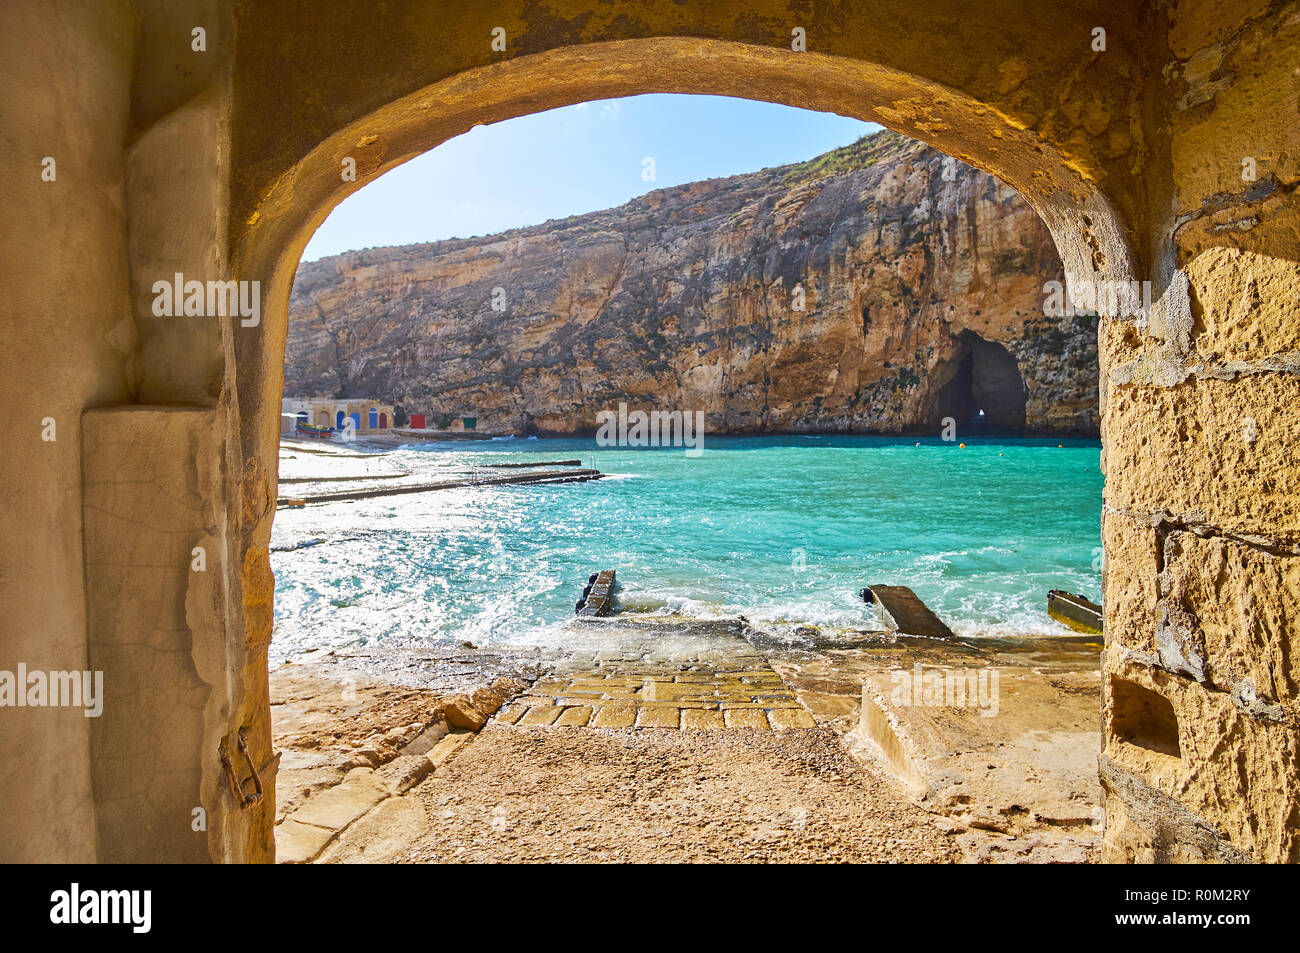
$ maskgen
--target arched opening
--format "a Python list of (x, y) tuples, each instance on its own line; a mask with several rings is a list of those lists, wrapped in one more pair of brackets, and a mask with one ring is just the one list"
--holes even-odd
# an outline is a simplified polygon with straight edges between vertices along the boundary
[[(941, 363), (933, 375), (935, 425), (930, 433), (932, 437), (939, 432), (938, 421), (953, 416), (964, 438), (981, 430), (1014, 432), (1023, 428), (1026, 418), (1027, 388), (1012, 354), (1001, 344), (968, 328), (944, 340), (944, 348), (951, 348), (951, 356), (946, 365)], [(384, 293), (383, 306), (392, 314), (418, 314), (421, 326), (431, 338), (454, 351), (455, 345), (449, 340), (441, 310), (445, 306), (434, 300), (419, 301), (403, 297), (407, 289), (419, 286), (424, 279), (413, 272), (438, 276), (433, 293), (436, 300), (439, 294), (456, 302), (450, 308), (459, 323), (470, 325), (474, 320), (475, 302), (484, 303), (491, 296), (487, 293), (494, 287), (508, 288), (512, 283), (508, 274), (492, 270), (493, 264), (475, 260), (467, 269), (477, 280), (485, 282), (483, 286), (462, 282), (461, 277), (442, 272), (438, 267), (423, 263), (412, 269), (412, 277), (403, 279), (403, 289)], [(365, 320), (368, 312), (353, 307), (341, 299), (340, 288), (353, 288), (363, 274), (373, 275), (381, 282), (388, 282), (387, 259), (390, 255), (402, 263), (401, 268), (409, 268), (418, 259), (407, 249), (374, 249), (356, 256), (346, 253), (337, 260), (320, 262), (318, 268), (305, 267), (300, 273), (302, 294), (296, 290), (293, 300), (296, 315), (309, 314), (313, 321), (324, 321), (337, 305), (340, 313)], [(347, 339), (350, 348), (356, 340), (347, 322), (333, 325), (310, 325), (304, 331), (299, 324), (295, 342), (305, 338), (317, 341), (335, 342), (326, 351), (312, 356), (307, 362), (329, 374), (337, 373), (337, 367), (362, 368), (383, 368), (388, 355), (374, 350), (368, 353), (344, 349), (338, 342)], [(932, 181), (941, 189), (944, 176), (956, 177), (955, 164), (944, 165), (943, 157), (924, 151), (925, 170), (912, 170), (916, 178)], [(515, 324), (527, 324), (534, 312), (528, 311), (497, 313), (489, 330), (498, 340), (508, 340), (513, 333)], [(978, 188), (971, 186), (963, 195), (969, 191), (972, 214), (978, 209), (990, 214), (1003, 190), (998, 187), (985, 187), (982, 180)], [(464, 586), (466, 603), (472, 598), (471, 591), (490, 588), (493, 581), (472, 579), (469, 571), (441, 565), (436, 574), (446, 579), (458, 578)], [(862, 328), (862, 347), (870, 348), (873, 334), (877, 338), (891, 334), (891, 319), (887, 310), (881, 308), (873, 325)], [(829, 296), (832, 290), (809, 273), (796, 271), (798, 255), (793, 255), (789, 281), (795, 283), (806, 281), (813, 293)], [(875, 511), (883, 501), (866, 496), (852, 505), (853, 514), (845, 514), (842, 522), (858, 526), (863, 515)], [(422, 338), (406, 334), (391, 317), (385, 326), (393, 328), (412, 353), (427, 361), (429, 352)], [(604, 306), (617, 310), (613, 280), (607, 277), (588, 278), (591, 283), (605, 289)], [(354, 595), (340, 592), (329, 602), (336, 608), (344, 611), (354, 609), (357, 601), (365, 600), (364, 592)], [(555, 419), (534, 405), (522, 404), (528, 418), (539, 420), (554, 433), (557, 427)], [(1032, 309), (1038, 304), (1037, 290), (1042, 278), (1052, 275), (1054, 271), (1046, 275), (1029, 275), (1028, 297), (1019, 304)], [(913, 284), (907, 291), (924, 286), (928, 288), (932, 297), (942, 297), (944, 292), (930, 280), (927, 271), (913, 277)], [(513, 581), (510, 568), (492, 570), (496, 582), (512, 600), (516, 591), (509, 588)], [(524, 245), (525, 237), (519, 234), (512, 255), (524, 273), (531, 274)], [(570, 256), (563, 246), (551, 253), (556, 273), (565, 273), (569, 267)], [(416, 398), (410, 393), (380, 393), (380, 399), (410, 406)], [(473, 386), (480, 395), (492, 389), (493, 381), (476, 369)], [(813, 393), (798, 390), (811, 386), (806, 382), (801, 385), (792, 383), (789, 396), (796, 402), (811, 400)], [(825, 305), (825, 312), (844, 312), (855, 325), (859, 311), (856, 306), (844, 308), (838, 302), (833, 306)], [(1006, 301), (999, 300), (996, 287), (985, 301), (1002, 308), (1006, 314), (1020, 314)], [(601, 336), (607, 354), (611, 353), (618, 338), (609, 327)], [(403, 588), (407, 598), (418, 597), (422, 583), (416, 579)], [(367, 578), (365, 589), (375, 591), (384, 588), (379, 578)], [(358, 385), (367, 389), (385, 384), (382, 375)], [(296, 367), (293, 372), (285, 375), (298, 383), (310, 379)], [(368, 410), (370, 429), (378, 425), (378, 409), (373, 407)], [(480, 328), (469, 333), (472, 340), (486, 339), (488, 328)], [(295, 622), (310, 627), (316, 623), (291, 610)], [(580, 354), (586, 354), (586, 344), (571, 340), (569, 346)], [(485, 413), (488, 433), (495, 433), (492, 423), (499, 423), (499, 419)], [(277, 575), (283, 579), (293, 579), (293, 573), (277, 565)], [(587, 569), (599, 569), (599, 565), (567, 567), (585, 576)], [(297, 540), (277, 539), (277, 548), (295, 546)], [(538, 296), (546, 302), (557, 296), (547, 289)], [(832, 200), (843, 191), (827, 187), (827, 197)], [(973, 173), (966, 168), (960, 172), (963, 185)], [(328, 386), (320, 377), (314, 379), (314, 386), (321, 390)], [(855, 588), (837, 580), (833, 585), (851, 592)], [(548, 553), (538, 552), (535, 562), (548, 562)], [(645, 361), (657, 360), (663, 356), (646, 351)], [(899, 367), (895, 369), (895, 378), (908, 387)], [(1039, 222), (1033, 222), (1039, 228), (1037, 243), (1046, 243)], [(575, 451), (565, 445), (556, 451), (557, 456)], [(491, 360), (484, 360), (484, 365), (500, 366), (494, 353)], [(424, 546), (401, 547), (406, 551), (426, 551)], [(871, 168), (873, 160), (860, 155), (865, 168)], [(526, 466), (529, 461), (511, 460), (510, 466)], [(853, 693), (837, 697), (836, 704), (843, 704)], [(667, 200), (661, 194), (652, 205), (664, 209), (659, 203)], [(466, 297), (452, 297), (462, 288), (467, 288)], [(553, 513), (548, 521), (559, 523), (563, 518)], [(1022, 280), (1017, 286), (1021, 294), (1025, 293), (1026, 283)], [(540, 522), (540, 514), (533, 513), (529, 522)], [(599, 558), (586, 546), (587, 558)], [(911, 440), (898, 443), (898, 449), (911, 445)], [(378, 631), (369, 630), (367, 636), (382, 637)], [(466, 406), (465, 402), (457, 399), (450, 406)], [(842, 492), (836, 496), (848, 503), (849, 497)], [(487, 523), (493, 518), (485, 513), (480, 520)], [(477, 617), (467, 631), (476, 631)], [(850, 244), (857, 241), (856, 233), (851, 233)], [(470, 539), (464, 538), (461, 545), (471, 546)], [(850, 445), (844, 449), (856, 452), (859, 448)], [(526, 557), (517, 561), (527, 563), (535, 561)], [(593, 319), (602, 318), (602, 312), (591, 315)], [(679, 308), (674, 313), (688, 313), (685, 309)], [(735, 464), (743, 466), (743, 459), (736, 459)], [(822, 314), (820, 320), (828, 320), (828, 314)], [(465, 419), (464, 426), (469, 430), (470, 422)], [(890, 211), (891, 218), (902, 214)], [(807, 263), (803, 268), (812, 269), (814, 265)], [(947, 234), (945, 224), (938, 229)], [(1007, 257), (1020, 257), (1007, 251)], [(519, 402), (513, 395), (508, 402)], [(775, 299), (775, 292), (769, 291), (770, 298)], [(841, 370), (847, 374), (842, 358)], [(646, 576), (654, 571), (647, 566)], [(1030, 260), (1037, 261), (1037, 256), (1029, 255)], [(850, 297), (856, 300), (858, 296), (855, 291)], [(637, 266), (629, 266), (635, 275)], [(403, 465), (412, 465), (407, 457)], [(489, 245), (497, 239), (487, 238)], [(770, 551), (770, 540), (764, 543)], [(586, 273), (581, 265), (576, 270)], [(714, 299), (718, 295), (703, 295)], [(809, 322), (819, 319), (809, 316)], [(702, 203), (703, 196), (695, 196)], [(785, 264), (777, 266), (785, 271)], [(519, 383), (511, 379), (511, 386)], [(317, 605), (325, 600), (317, 598)], [(992, 337), (993, 331), (984, 331)], [(920, 148), (911, 142), (910, 147)], [(685, 213), (674, 211), (673, 215)], [(752, 535), (762, 535), (756, 531)]]
[[(440, 5), (394, 0), (358, 18), (303, 15), (302, 4), (224, 4), (207, 23), (210, 51), (175, 67), (176, 23), (122, 6), (64, 18), (50, 31), (19, 11), (11, 31), (19, 74), (46, 77), (45, 64), (83, 53), (92, 85), (43, 82), (14, 100), (13, 157), (45, 155), (91, 173), (14, 187), (19, 213), (46, 222), (17, 253), (15, 308), (39, 314), (57, 288), (70, 321), (16, 334), (10, 381), (31, 402), (24, 419), (57, 418), (61, 441), (20, 460), (8, 593), (23, 654), (51, 652), (63, 669), (119, 648), (118, 712), (73, 731), (38, 712), (12, 713), (14, 763), (34, 765), (9, 779), (15, 819), (6, 831), (22, 856), (267, 859), (272, 849), (266, 810), (227, 788), (218, 756), (247, 739), (250, 764), (274, 784), (265, 662), (273, 608), (268, 549), (275, 496), (278, 380), (292, 270), (314, 221), (372, 176), (471, 126), (566, 103), (653, 90), (747, 95), (874, 118), (991, 171), (1029, 197), (1050, 224), (1072, 278), (1151, 279), (1151, 322), (1101, 321), (1107, 511), (1103, 525), (1108, 599), (1104, 693), (1122, 709), (1125, 681), (1168, 701), (1173, 722), (1153, 702), (1111, 719), (1103, 757), (1114, 860), (1159, 856), (1177, 839), (1179, 857), (1295, 859), (1294, 733), (1285, 722), (1297, 696), (1289, 667), (1296, 518), (1294, 315), (1296, 126), (1267, 92), (1291, 89), (1295, 24), (1285, 4), (1240, 12), (1228, 5), (1017, 2), (904, 4), (766, 2), (736, 4), (462, 5), (450, 22)], [(149, 283), (176, 274), (182, 270), (261, 287), (262, 321), (154, 319)], [(1143, 727), (1162, 724), (1163, 748), (1177, 725), (1180, 758), (1147, 758)], [(119, 447), (145, 467), (132, 494)], [(193, 804), (208, 812), (207, 836), (185, 826)], [(208, 572), (190, 570), (191, 546), (208, 548)], [(488, 44), (502, 11), (509, 44)], [(152, 778), (149, 799), (136, 798), (139, 778)], [(17, 826), (45, 814), (44, 830)], [(794, 23), (809, 43), (791, 48)]]
[[(275, 445), (261, 421), (260, 403), (278, 394), (288, 298), (295, 264), (312, 230), (341, 199), (364, 183), (340, 181), (335, 171), (342, 157), (353, 157), (366, 176), (381, 172), (476, 124), (611, 95), (650, 92), (708, 92), (758, 98), (870, 119), (948, 150), (1018, 188), (1049, 226), (1068, 271), (1083, 275), (1129, 273), (1130, 259), (1125, 231), (1104, 196), (1078, 175), (1073, 159), (953, 91), (913, 77), (874, 67), (865, 70), (836, 57), (807, 54), (792, 71), (787, 57), (758, 48), (685, 38), (606, 43), (520, 58), (455, 77), (404, 98), (331, 135), (260, 197), (234, 257), (238, 268), (270, 277), (265, 333), (256, 349), (246, 337), (235, 340), (240, 393), (252, 395), (241, 411), (252, 424), (244, 428), (246, 459), (261, 459), (266, 473), (274, 473)], [(928, 120), (919, 122), (871, 104), (919, 95), (931, 103)], [(268, 513), (245, 538), (250, 560), (263, 565), (271, 522)], [(999, 360), (983, 350), (979, 378), (982, 395), (997, 388)], [(254, 680), (265, 680), (265, 654), (249, 673)], [(971, 356), (972, 389), (976, 358)]]

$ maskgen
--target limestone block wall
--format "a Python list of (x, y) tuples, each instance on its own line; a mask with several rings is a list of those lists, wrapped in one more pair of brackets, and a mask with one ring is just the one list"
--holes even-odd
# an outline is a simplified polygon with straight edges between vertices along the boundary
[(1169, 128), (1151, 175), (1153, 266), (1163, 294), (1148, 323), (1107, 321), (1102, 327), (1105, 492), (1103, 526), (1107, 644), (1104, 656), (1104, 746), (1100, 773), (1106, 793), (1106, 861), (1300, 861), (1300, 456), (1300, 215), (1294, 195), (1300, 171), (1300, 19), (1295, 4), (1177, 3), (1168, 4), (1168, 57), (1159, 76)]

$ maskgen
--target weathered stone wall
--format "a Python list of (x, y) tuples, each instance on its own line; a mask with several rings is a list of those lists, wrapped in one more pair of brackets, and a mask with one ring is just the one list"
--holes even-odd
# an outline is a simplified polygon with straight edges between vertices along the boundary
[(291, 302), (284, 385), (287, 394), (375, 394), (415, 411), (450, 417), (473, 414), (484, 432), (594, 432), (598, 411), (619, 405), (702, 410), (710, 432), (937, 432), (949, 414), (964, 429), (979, 407), (956, 406), (963, 360), (982, 341), (996, 343), (1008, 367), (987, 397), (987, 423), (1036, 432), (1098, 433), (1096, 317), (1045, 313), (1043, 284), (1064, 277), (1050, 234), (1030, 206), (998, 180), (895, 133), (883, 132), (801, 163), (654, 191), (620, 207), (486, 237), (352, 252), (299, 266)]
[[(0, 354), (0, 376), (18, 450), (0, 472), (5, 492), (0, 602), (4, 607), (3, 670), (103, 671), (105, 712), (92, 720), (79, 708), (0, 708), (0, 749), (6, 810), (0, 822), (0, 859), (34, 861), (237, 859), (270, 855), (273, 784), (264, 648), (269, 638), (269, 571), (249, 588), (232, 568), (242, 563), (239, 443), (229, 325), (217, 318), (159, 318), (152, 313), (153, 283), (177, 272), (201, 281), (226, 278), (226, 204), (233, 18), (227, 1), (100, 3), (18, 1), (0, 9), (5, 133), (0, 160), (14, 185), (11, 228), (3, 242), (7, 346)], [(240, 811), (223, 777), (219, 753), (241, 727), (251, 736), (254, 762), (271, 776), (266, 803)], [(247, 646), (240, 630), (263, 599), (267, 639)], [(41, 180), (43, 156), (56, 160), (54, 182)], [(196, 545), (206, 550), (203, 571), (190, 568)], [(207, 31), (202, 51), (191, 46), (195, 27)], [(55, 421), (57, 440), (44, 440), (46, 417)], [(198, 432), (174, 424), (198, 416)]]
[(1102, 774), (1107, 793), (1106, 859), (1116, 861), (1191, 860), (1300, 861), (1300, 542), (1300, 218), (1294, 194), (1300, 169), (1300, 17), (1295, 4), (1178, 2), (1166, 5), (1169, 39), (1158, 86), (1170, 130), (1147, 182), (1153, 208), (1162, 211), (1152, 230), (1154, 276), (1165, 291), (1149, 322), (1105, 322), (1102, 330), (1105, 455), (1104, 593), (1108, 639), (1104, 660), (1106, 738)]
[[(124, 160), (133, 54), (130, 4), (107, 1), (95, 4), (10, 4), (0, 16), (0, 130), (0, 173), (4, 182), (4, 228), (0, 235), (0, 321), (5, 333), (0, 355), (0, 404), (6, 408), (0, 485), (0, 669), (13, 673), (21, 662), (33, 670), (81, 671), (87, 668), (82, 557), (80, 457), (82, 408), (125, 398), (124, 364), (132, 346), (125, 261)], [(97, 858), (90, 766), (89, 720), (79, 708), (0, 708), (0, 861), (89, 861)], [(41, 179), (45, 157), (54, 159), (53, 182)]]

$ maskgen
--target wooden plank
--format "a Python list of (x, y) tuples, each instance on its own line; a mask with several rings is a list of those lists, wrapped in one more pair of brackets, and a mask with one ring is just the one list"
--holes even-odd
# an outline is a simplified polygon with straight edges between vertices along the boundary
[(904, 635), (949, 639), (955, 638), (954, 634), (916, 595), (910, 588), (903, 586), (875, 585), (867, 587), (879, 609), (882, 619), (890, 629)]
[(1103, 627), (1102, 607), (1081, 596), (1061, 590), (1053, 589), (1048, 592), (1048, 612), (1051, 617), (1076, 631), (1092, 634), (1101, 634)]
[(604, 569), (595, 574), (595, 579), (589, 583), (589, 588), (574, 612), (581, 617), (592, 617), (606, 615), (612, 608), (614, 600), (613, 593), (616, 574), (614, 569)]

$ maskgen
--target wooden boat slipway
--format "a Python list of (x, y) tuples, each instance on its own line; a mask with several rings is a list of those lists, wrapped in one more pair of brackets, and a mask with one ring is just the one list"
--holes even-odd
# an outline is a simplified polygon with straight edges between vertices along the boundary
[(1102, 630), (1102, 611), (1100, 606), (1081, 596), (1061, 590), (1053, 589), (1048, 592), (1048, 613), (1054, 619), (1077, 631), (1092, 634), (1100, 634)]

